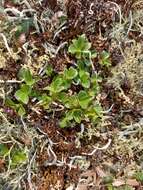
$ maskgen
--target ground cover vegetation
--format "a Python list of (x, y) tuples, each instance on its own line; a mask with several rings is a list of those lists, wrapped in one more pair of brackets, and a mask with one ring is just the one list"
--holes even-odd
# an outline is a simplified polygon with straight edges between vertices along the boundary
[(50, 1), (42, 0), (2, 0), (0, 4), (0, 189), (5, 190), (108, 190), (139, 190), (143, 189), (143, 120), (143, 52), (142, 48), (143, 34), (142, 10), (143, 0), (116, 0), (110, 1), (102, 0), (98, 1), (92, 0), (56, 0)]

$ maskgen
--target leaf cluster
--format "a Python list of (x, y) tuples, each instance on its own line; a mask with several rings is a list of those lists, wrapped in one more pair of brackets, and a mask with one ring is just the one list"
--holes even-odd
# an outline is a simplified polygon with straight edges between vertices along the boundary
[[(68, 126), (75, 126), (75, 125), (85, 121), (95, 123), (102, 117), (102, 108), (96, 97), (100, 92), (100, 84), (102, 80), (98, 73), (92, 71), (91, 63), (91, 59), (97, 57), (98, 53), (95, 51), (91, 50), (91, 44), (88, 40), (84, 34), (75, 39), (73, 39), (72, 44), (69, 46), (68, 51), (70, 54), (75, 55), (76, 61), (75, 65), (65, 69), (64, 71), (57, 74), (49, 64), (45, 71), (45, 75), (50, 78), (51, 81), (49, 85), (44, 88), (40, 94), (36, 92), (34, 88), (38, 80), (33, 77), (29, 69), (22, 68), (19, 73), (19, 77), (22, 82), (19, 89), (15, 93), (15, 97), (18, 103), (16, 103), (10, 99), (7, 99), (7, 105), (15, 109), (17, 113), (21, 116), (26, 115), (25, 107), (29, 102), (30, 98), (33, 97), (37, 99), (37, 105), (42, 107), (49, 112), (54, 112), (53, 103), (63, 108), (63, 110), (61, 113), (60, 126), (64, 128)], [(110, 66), (110, 62), (109, 60), (110, 56), (108, 52), (104, 51), (98, 56), (100, 57), (99, 61), (102, 65), (106, 66)]]

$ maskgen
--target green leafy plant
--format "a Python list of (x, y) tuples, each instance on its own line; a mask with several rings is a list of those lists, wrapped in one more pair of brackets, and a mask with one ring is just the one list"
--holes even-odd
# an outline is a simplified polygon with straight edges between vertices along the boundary
[(104, 66), (108, 67), (111, 66), (110, 55), (108, 52), (104, 50), (100, 55), (100, 58), (99, 63)]
[(34, 84), (36, 81), (37, 80), (33, 79), (32, 75), (29, 69), (22, 68), (19, 73), (19, 76), (22, 81), (23, 79), (24, 84), (22, 83), (19, 90), (16, 91), (15, 95), (16, 99), (24, 104), (27, 104), (29, 102), (29, 98), (31, 94), (32, 90), (32, 88)]
[[(98, 77), (97, 74), (92, 74), (91, 77), (89, 72), (85, 70), (81, 70), (81, 69), (77, 67), (77, 68), (70, 67), (69, 69), (65, 69), (64, 72), (59, 75), (55, 76), (51, 84), (44, 89), (46, 92), (42, 98), (40, 98), (40, 105), (44, 106), (44, 108), (50, 109), (52, 102), (56, 102), (64, 106), (64, 113), (62, 118), (60, 122), (60, 127), (65, 127), (73, 125), (73, 127), (76, 123), (80, 123), (85, 120), (86, 121), (90, 121), (90, 120), (94, 123), (96, 122), (98, 118), (102, 117), (102, 108), (98, 102), (96, 100), (96, 96), (99, 92), (100, 88), (99, 87), (99, 82), (101, 82), (101, 78)], [(78, 92), (76, 92), (70, 95), (69, 96), (69, 91), (71, 87), (78, 78), (79, 81), (78, 86), (81, 86), (82, 88), (83, 89)]]
[(20, 86), (20, 90), (19, 88), (15, 93), (15, 97), (18, 101), (20, 103), (15, 103), (14, 101), (9, 98), (6, 99), (6, 105), (7, 105), (14, 109), (18, 114), (18, 115), (22, 116), (26, 114), (25, 107), (24, 109), (23, 103), (24, 105), (28, 104), (29, 100), (30, 95), (31, 97), (33, 86), (36, 82), (36, 79), (33, 78), (31, 73), (29, 69), (23, 68), (19, 71), (19, 78), (20, 78), (22, 82)]
[(16, 99), (22, 102), (22, 103), (27, 104), (29, 100), (29, 95), (30, 97), (31, 90), (30, 86), (24, 84), (20, 86), (22, 87), (20, 89), (16, 91), (15, 95)]
[[(102, 78), (94, 71), (93, 73), (93, 67), (91, 67), (92, 63), (91, 59), (97, 57), (97, 52), (91, 49), (91, 44), (88, 40), (86, 36), (83, 34), (76, 39), (72, 40), (72, 44), (68, 47), (68, 52), (76, 57), (77, 61), (75, 65), (65, 69), (63, 72), (58, 73), (54, 72), (54, 70), (50, 64), (45, 70), (45, 75), (41, 77), (47, 77), (47, 76), (51, 79), (49, 85), (45, 87), (38, 94), (34, 89), (37, 79), (33, 77), (29, 69), (22, 68), (19, 73), (19, 77), (22, 82), (19, 89), (15, 93), (15, 97), (18, 102), (15, 103), (14, 101), (8, 98), (6, 101), (9, 106), (16, 110), (19, 115), (23, 116), (26, 112), (24, 108), (28, 103), (31, 97), (38, 99), (36, 105), (44, 108), (48, 112), (55, 112), (56, 110), (55, 105), (60, 107), (62, 109), (59, 123), (61, 127), (75, 126), (75, 125), (86, 121), (95, 124), (99, 122), (99, 120), (103, 115), (102, 107), (98, 101), (96, 97), (100, 92), (100, 85)], [(102, 54), (100, 55), (102, 62), (101, 64), (108, 66), (109, 64), (109, 54), (106, 52), (102, 52)]]
[(77, 59), (80, 59), (84, 56), (88, 54), (89, 54), (90, 50), (89, 49), (91, 48), (91, 44), (86, 37), (84, 33), (83, 35), (79, 36), (78, 39), (74, 39), (72, 40), (72, 44), (69, 46), (68, 51), (70, 53), (76, 56)]
[[(91, 43), (90, 43), (85, 35), (86, 34), (79, 35), (77, 39), (73, 39), (71, 44), (68, 49), (68, 52), (73, 55), (75, 55), (75, 56), (78, 60), (82, 60), (82, 64), (84, 59), (85, 62), (85, 65), (91, 65), (91, 59), (96, 58), (98, 54), (95, 50), (91, 50)], [(104, 66), (108, 67), (111, 66), (110, 56), (109, 52), (108, 52), (104, 50), (103, 52), (99, 53), (99, 63)]]

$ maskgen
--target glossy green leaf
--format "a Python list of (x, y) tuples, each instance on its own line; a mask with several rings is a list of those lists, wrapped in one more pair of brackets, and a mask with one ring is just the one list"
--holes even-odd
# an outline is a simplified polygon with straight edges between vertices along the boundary
[(100, 86), (97, 84), (96, 83), (93, 87), (88, 90), (88, 92), (89, 96), (90, 96), (94, 99), (96, 95), (100, 92)]
[(72, 111), (68, 111), (65, 116), (66, 120), (69, 121), (73, 120), (74, 115), (73, 117), (73, 111), (71, 110)]
[(107, 51), (104, 51), (101, 53), (101, 57), (99, 63), (104, 66), (108, 67), (111, 66), (110, 55)]
[(69, 96), (67, 102), (66, 100), (65, 107), (67, 108), (71, 108), (69, 109), (73, 108), (78, 107), (79, 103), (78, 102), (78, 97), (75, 95), (71, 95), (73, 96)]
[(72, 44), (69, 46), (68, 51), (69, 53), (74, 54), (75, 54), (77, 59), (81, 59), (82, 55), (83, 54), (88, 52), (88, 51), (91, 47), (91, 43), (89, 43), (87, 38), (86, 38), (85, 34), (84, 34), (80, 36), (76, 39), (72, 40)]
[(14, 109), (17, 109), (17, 104), (9, 98), (6, 98), (5, 103), (6, 105)]
[(109, 52), (108, 52), (104, 50), (101, 54), (102, 59), (106, 60), (105, 59), (107, 60), (110, 56)]
[(93, 58), (93, 59), (97, 57), (97, 52), (95, 50), (91, 50), (91, 58)]
[(70, 68), (65, 70), (64, 73), (65, 78), (69, 80), (71, 80), (75, 78), (78, 74), (77, 70), (75, 68), (71, 67)]
[(91, 83), (95, 84), (94, 85), (98, 83), (102, 82), (102, 77), (101, 77), (96, 73), (94, 74), (92, 74), (91, 79)]
[(29, 69), (23, 68), (21, 69), (20, 69), (19, 73), (19, 77), (23, 80), (24, 80), (26, 84), (30, 86), (34, 84), (36, 82), (35, 79), (33, 79), (32, 75)]
[(23, 102), (21, 103), (27, 104), (29, 100), (29, 95), (31, 91), (31, 88), (27, 85), (23, 85), (22, 84), (21, 89), (17, 90), (15, 94), (15, 96), (17, 100)]
[(94, 107), (96, 114), (100, 117), (102, 117), (103, 113), (103, 109), (102, 109), (101, 105), (97, 104), (96, 103)]
[(63, 82), (64, 82), (62, 78), (60, 76), (56, 77), (52, 82), (51, 85), (45, 88), (46, 91), (46, 89), (54, 93), (57, 93), (62, 91), (63, 89), (64, 91), (65, 86), (64, 88)]
[(26, 114), (26, 111), (24, 107), (20, 104), (18, 110), (18, 115), (23, 116)]
[(52, 98), (46, 94), (44, 94), (40, 97), (39, 98), (39, 104), (45, 108), (43, 109), (48, 109), (50, 105), (52, 102)]
[(83, 70), (80, 70), (79, 75), (81, 82), (82, 86), (85, 88), (89, 88), (90, 86), (90, 77), (89, 73)]
[(80, 91), (78, 95), (78, 98), (80, 106), (84, 109), (86, 109), (91, 101), (91, 97), (87, 94), (88, 93), (84, 91)]
[(81, 122), (83, 118), (83, 113), (81, 109), (77, 109), (73, 110), (73, 116), (74, 120), (78, 123), (82, 123)]

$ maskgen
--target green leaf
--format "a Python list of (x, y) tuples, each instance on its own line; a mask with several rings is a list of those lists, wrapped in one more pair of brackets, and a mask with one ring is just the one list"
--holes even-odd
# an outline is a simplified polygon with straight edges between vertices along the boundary
[(17, 104), (9, 98), (6, 98), (5, 103), (6, 105), (14, 109), (17, 109)]
[(102, 59), (107, 60), (110, 56), (109, 52), (108, 52), (104, 50), (101, 54)]
[(114, 176), (109, 175), (111, 176), (106, 176), (102, 178), (104, 179), (102, 179), (104, 184), (109, 184), (113, 183), (114, 178), (112, 177)]
[(87, 94), (88, 93), (84, 91), (80, 91), (78, 95), (78, 98), (80, 106), (84, 109), (86, 109), (91, 101), (91, 97)]
[(63, 78), (61, 76), (57, 76), (48, 87), (44, 88), (44, 90), (48, 90), (52, 92), (53, 93), (58, 93), (64, 90), (65, 89), (64, 82)]
[(18, 100), (25, 104), (27, 104), (29, 100), (29, 98), (28, 94), (27, 94), (21, 90), (17, 90), (15, 94), (15, 96), (17, 99)]
[(110, 55), (107, 51), (103, 51), (100, 56), (101, 56), (99, 63), (102, 65), (107, 67), (111, 66)]
[(86, 55), (88, 51), (91, 47), (91, 43), (89, 43), (87, 38), (86, 38), (85, 34), (84, 34), (80, 36), (76, 39), (72, 40), (72, 44), (69, 46), (68, 51), (69, 53), (74, 54), (75, 54), (77, 59), (81, 59), (82, 55), (83, 54), (85, 53)]
[(103, 110), (101, 105), (97, 104), (94, 106), (94, 107), (96, 114), (100, 117), (104, 116), (103, 115)]
[(73, 115), (74, 119), (77, 123), (81, 123), (83, 115), (83, 113), (81, 109), (76, 109), (74, 110), (73, 111)]
[(95, 84), (94, 85), (98, 83), (102, 82), (102, 77), (101, 77), (96, 73), (94, 74), (92, 74), (91, 79), (91, 83)]
[(83, 70), (80, 70), (79, 73), (80, 78), (82, 86), (85, 88), (89, 88), (90, 86), (90, 74), (87, 72)]
[(34, 84), (36, 82), (35, 79), (33, 79), (32, 75), (29, 69), (23, 68), (21, 69), (20, 69), (19, 73), (19, 77), (23, 80), (24, 80), (26, 84), (30, 86)]
[(23, 102), (21, 103), (27, 104), (29, 100), (29, 95), (31, 91), (31, 88), (27, 85), (23, 85), (22, 84), (21, 89), (17, 90), (15, 94), (15, 96), (17, 100)]
[(12, 165), (15, 166), (19, 165), (20, 164), (25, 163), (26, 159), (27, 161), (27, 156), (25, 152), (22, 150), (17, 150), (13, 152), (12, 155)]
[(73, 120), (74, 115), (73, 117), (73, 111), (71, 110), (72, 111), (68, 111), (65, 116), (66, 120), (69, 121)]
[(59, 101), (63, 103), (64, 104), (68, 101), (69, 95), (68, 97), (67, 93), (63, 92), (61, 92), (57, 95), (59, 96), (57, 97)]
[(47, 76), (51, 77), (50, 76), (52, 75), (53, 71), (53, 69), (51, 65), (48, 65), (45, 72), (46, 72)]
[(85, 115), (86, 117), (91, 119), (91, 118), (95, 117), (98, 118), (98, 117), (93, 106), (92, 106), (88, 107), (88, 109), (86, 111)]
[(40, 97), (39, 96), (39, 100), (40, 102), (38, 103), (44, 107), (44, 109), (48, 109), (50, 105), (52, 102), (52, 98), (46, 94), (44, 94)]
[(18, 110), (18, 115), (20, 116), (24, 116), (26, 113), (26, 111), (24, 107), (22, 107), (24, 106), (20, 104)]
[(0, 144), (0, 156), (5, 156), (9, 151), (8, 147), (4, 144)]
[(69, 80), (71, 80), (75, 78), (78, 74), (77, 70), (72, 67), (68, 68), (70, 69), (65, 69), (64, 74), (65, 78)]
[(94, 99), (96, 95), (100, 92), (100, 86), (97, 84), (96, 83), (93, 87), (88, 90), (88, 92), (89, 96), (90, 96)]
[(67, 123), (68, 125), (66, 118), (63, 118), (60, 122), (59, 124), (61, 128), (63, 128), (67, 127)]
[(71, 97), (70, 95), (65, 103), (65, 107), (67, 108), (71, 108), (69, 109), (73, 108), (78, 107), (79, 103), (78, 102), (78, 97), (76, 95), (72, 95)]
[(97, 57), (97, 52), (95, 50), (91, 50), (91, 58), (93, 58), (93, 59)]

